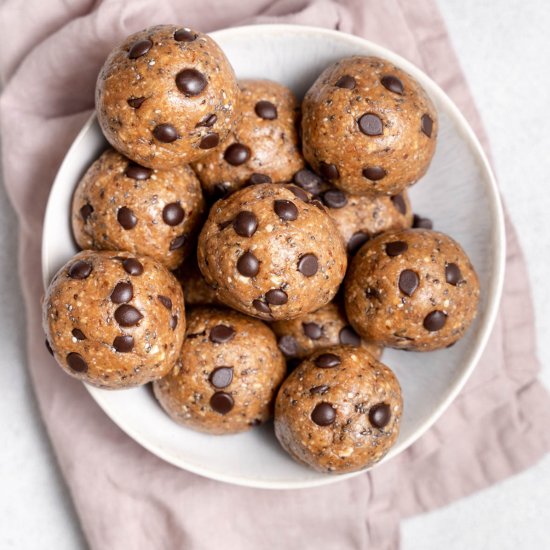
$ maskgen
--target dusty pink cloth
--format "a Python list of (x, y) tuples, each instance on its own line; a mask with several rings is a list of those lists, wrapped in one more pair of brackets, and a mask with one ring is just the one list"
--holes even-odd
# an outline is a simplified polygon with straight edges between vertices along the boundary
[(537, 380), (532, 307), (523, 259), (512, 226), (507, 222), (508, 250), (506, 283), (500, 314), (484, 356), (466, 388), (434, 428), (400, 457), (370, 473), (323, 488), (281, 492), (246, 489), (211, 481), (172, 467), (138, 446), (106, 417), (80, 384), (64, 375), (45, 350), (40, 322), (40, 243), (44, 210), (51, 183), (66, 150), (93, 107), (93, 92), (97, 72), (110, 49), (128, 34), (152, 24), (176, 22), (209, 31), (230, 25), (263, 22), (287, 22), (329, 27), (360, 35), (390, 48), (420, 66), (438, 82), (457, 103), (484, 143), (485, 137), (434, 0), (231, 0), (146, 0), (127, 2), (120, 0), (6, 0), (0, 8), (1, 74), (5, 87), (1, 102), (2, 155), (6, 186), (20, 221), (20, 274), (27, 307), (29, 365), (41, 411), (91, 548), (104, 550), (165, 548), (314, 549), (352, 548), (391, 549), (399, 546), (399, 518), (438, 507), (528, 467), (550, 448), (550, 409), (548, 396)]

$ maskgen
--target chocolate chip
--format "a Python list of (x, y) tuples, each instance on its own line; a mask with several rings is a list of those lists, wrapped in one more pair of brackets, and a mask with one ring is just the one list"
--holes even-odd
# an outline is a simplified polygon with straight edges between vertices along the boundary
[(382, 77), (381, 82), (384, 87), (390, 91), (397, 94), (402, 95), (404, 90), (403, 82), (398, 78), (392, 75), (387, 75)]
[(347, 325), (340, 330), (339, 335), (339, 340), (342, 345), (350, 345), (355, 347), (359, 346), (361, 342), (361, 338), (357, 333), (351, 326)]
[(129, 230), (135, 227), (137, 223), (137, 218), (134, 213), (130, 208), (124, 206), (118, 209), (117, 218), (118, 222), (125, 230)]
[(399, 256), (400, 255), (408, 250), (408, 243), (401, 241), (394, 241), (386, 244), (385, 249), (387, 255), (391, 257)]
[(253, 212), (247, 211), (240, 211), (233, 222), (233, 226), (235, 231), (239, 236), (246, 237), (251, 237), (256, 232), (258, 225), (258, 220), (256, 216)]
[(369, 235), (361, 231), (358, 231), (352, 235), (350, 239), (347, 244), (347, 250), (350, 255), (354, 255), (369, 239)]
[(272, 312), (268, 304), (258, 299), (254, 299), (252, 303), (253, 307), (259, 312), (268, 314)]
[(264, 174), (258, 173), (254, 173), (249, 177), (248, 182), (248, 184), (253, 185), (268, 183), (272, 183), (272, 178), (269, 176)]
[(158, 295), (158, 298), (159, 300), (163, 305), (166, 309), (171, 310), (173, 306), (172, 301), (169, 297), (162, 295)]
[(345, 206), (348, 201), (345, 193), (339, 190), (335, 189), (330, 189), (321, 194), (321, 198), (323, 202), (327, 207), (332, 208), (341, 208)]
[(88, 370), (88, 364), (80, 354), (75, 352), (71, 352), (66, 356), (67, 363), (70, 369), (76, 372), (83, 373)]
[(302, 323), (303, 333), (309, 338), (313, 340), (317, 340), (321, 338), (323, 334), (322, 328), (319, 324), (312, 322), (307, 323)]
[(162, 216), (164, 223), (170, 226), (175, 226), (179, 224), (183, 221), (185, 214), (184, 210), (179, 202), (170, 203), (166, 205), (163, 209)]
[(296, 197), (304, 202), (308, 202), (309, 198), (306, 192), (302, 189), (301, 188), (294, 185), (288, 185), (288, 190), (292, 192)]
[(127, 327), (137, 325), (143, 316), (136, 308), (128, 304), (124, 304), (116, 308), (114, 315), (115, 319), (120, 326)]
[(382, 120), (376, 115), (372, 113), (366, 113), (361, 116), (358, 120), (358, 124), (360, 129), (363, 134), (370, 136), (375, 136), (383, 134), (383, 127)]
[(154, 137), (158, 140), (165, 143), (170, 143), (174, 141), (179, 137), (176, 129), (173, 125), (166, 123), (157, 125), (154, 129), (153, 132)]
[(245, 252), (238, 260), (236, 266), (239, 273), (245, 277), (252, 277), (256, 276), (259, 271), (259, 262), (257, 258), (253, 253), (249, 252)]
[(124, 270), (129, 274), (135, 276), (141, 275), (143, 272), (143, 266), (137, 259), (133, 258), (125, 258), (122, 263)]
[(316, 195), (320, 193), (322, 189), (322, 179), (316, 174), (310, 170), (306, 169), (302, 169), (294, 174), (293, 178), (293, 182), (312, 194)]
[(317, 273), (318, 269), (318, 260), (316, 256), (311, 253), (307, 253), (309, 254), (302, 255), (299, 259), (297, 267), (302, 274), (307, 277), (312, 277)]
[(146, 54), (150, 50), (153, 45), (152, 41), (148, 39), (144, 39), (135, 42), (131, 47), (127, 56), (131, 59), (135, 59), (140, 57)]
[(216, 367), (211, 373), (209, 377), (209, 381), (214, 387), (219, 388), (224, 388), (230, 385), (233, 379), (233, 367)]
[(406, 269), (401, 272), (399, 278), (398, 286), (401, 291), (408, 296), (412, 296), (412, 295), (416, 290), (418, 286), (419, 282), (419, 278), (416, 272)]
[(325, 353), (318, 356), (314, 361), (317, 367), (322, 368), (333, 368), (338, 366), (341, 362), (340, 356), (330, 353)]
[(460, 269), (458, 265), (454, 263), (446, 264), (445, 271), (446, 282), (454, 286), (456, 286), (462, 279), (462, 275)]
[(339, 172), (337, 167), (335, 164), (320, 162), (319, 165), (319, 172), (323, 178), (329, 181), (335, 180), (339, 178)]
[(314, 395), (317, 394), (323, 395), (324, 394), (329, 390), (329, 386), (322, 384), (324, 385), (317, 386), (310, 388), (310, 394)]
[(48, 340), (46, 338), (45, 343), (46, 348), (49, 352), (53, 357), (54, 353)]
[(335, 84), (336, 87), (352, 90), (356, 88), (356, 82), (355, 78), (349, 75), (342, 75)]
[(78, 260), (78, 261), (72, 264), (68, 271), (68, 276), (73, 279), (85, 279), (91, 274), (92, 270), (92, 265), (88, 262), (82, 260)]
[(365, 178), (373, 181), (377, 181), (383, 179), (387, 174), (386, 170), (380, 166), (374, 165), (376, 166), (370, 166), (363, 169), (362, 173)]
[(236, 333), (236, 331), (230, 326), (220, 324), (213, 327), (210, 332), (209, 339), (214, 343), (225, 343), (233, 339)]
[(281, 220), (288, 221), (295, 221), (298, 217), (298, 210), (294, 203), (290, 201), (286, 200), (275, 200), (273, 206), (275, 212)]
[(193, 41), (199, 36), (188, 28), (182, 28), (177, 30), (174, 34), (174, 39), (179, 42), (191, 42)]
[(80, 208), (80, 215), (85, 223), (94, 210), (92, 206), (88, 203), (87, 203)]
[(265, 293), (265, 298), (267, 303), (273, 305), (283, 305), (287, 303), (288, 299), (288, 295), (283, 290), (279, 289), (272, 289)]
[(221, 414), (225, 415), (233, 409), (234, 405), (234, 401), (231, 395), (222, 391), (214, 393), (210, 400), (210, 405), (213, 410)]
[(121, 335), (123, 336), (118, 336), (114, 338), (113, 345), (114, 349), (118, 352), (123, 353), (127, 353), (132, 351), (134, 346), (134, 338), (129, 335)]
[(177, 250), (183, 247), (185, 244), (187, 240), (187, 235), (186, 237), (185, 233), (174, 238), (171, 242), (169, 246), (169, 250), (172, 251)]
[(289, 335), (285, 335), (280, 337), (278, 341), (278, 346), (282, 353), (287, 357), (293, 357), (299, 354), (299, 344), (293, 336)]
[(178, 322), (178, 318), (177, 315), (173, 315), (170, 320), (170, 322), (169, 324), (171, 329), (174, 330), (177, 326)]
[(133, 285), (129, 282), (120, 281), (122, 282), (117, 283), (110, 296), (112, 302), (117, 304), (121, 304), (129, 302), (133, 297)]
[(72, 333), (73, 337), (80, 341), (86, 340), (86, 336), (85, 335), (80, 329), (76, 328), (72, 330)]
[(255, 111), (258, 117), (263, 119), (272, 120), (277, 119), (278, 114), (276, 106), (272, 103), (268, 101), (263, 100), (256, 103), (255, 107)]
[(393, 196), (392, 195), (391, 200), (395, 208), (404, 216), (407, 212), (407, 206), (405, 201), (402, 195), (398, 193), (398, 195)]
[(314, 206), (323, 212), (326, 212), (325, 208), (323, 204), (319, 199), (315, 198), (311, 199), (308, 203)]
[(428, 115), (424, 114), (421, 119), (421, 129), (424, 134), (428, 137), (431, 138), (433, 127), (433, 122), (432, 118)]
[(127, 99), (127, 102), (130, 107), (135, 109), (139, 109), (145, 100), (147, 98), (143, 97), (138, 97), (140, 98), (131, 98)]
[(198, 95), (206, 88), (208, 81), (206, 77), (202, 73), (195, 69), (184, 69), (177, 74), (175, 79), (178, 90), (188, 97)]
[(323, 402), (318, 404), (317, 404), (311, 414), (311, 418), (314, 423), (320, 426), (327, 426), (332, 424), (335, 420), (336, 416), (336, 412), (331, 403)]
[(390, 421), (391, 417), (391, 410), (389, 405), (385, 403), (381, 403), (375, 405), (370, 408), (369, 413), (369, 420), (372, 426), (376, 428), (381, 429), (385, 427)]
[(219, 136), (217, 133), (213, 132), (206, 135), (202, 138), (199, 144), (199, 148), (204, 149), (210, 149), (216, 147), (219, 143)]
[(227, 147), (224, 153), (224, 160), (233, 166), (238, 166), (248, 161), (251, 155), (251, 149), (245, 145), (238, 143), (233, 143)]
[(434, 228), (433, 227), (433, 223), (431, 219), (422, 217), (418, 215), (415, 214), (413, 217), (413, 228), (430, 229)]
[(206, 114), (196, 125), (196, 127), (211, 127), (216, 123), (217, 119), (217, 115), (215, 114)]
[(136, 180), (145, 180), (149, 179), (152, 173), (152, 170), (133, 162), (130, 162), (127, 167), (125, 171), (125, 176)]
[(447, 315), (443, 312), (438, 310), (434, 310), (427, 315), (424, 320), (423, 323), (424, 328), (430, 332), (434, 332), (440, 330), (445, 324), (447, 319)]

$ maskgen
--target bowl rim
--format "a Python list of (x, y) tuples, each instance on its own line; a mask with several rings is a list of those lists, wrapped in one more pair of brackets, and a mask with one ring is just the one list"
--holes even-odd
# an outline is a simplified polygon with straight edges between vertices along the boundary
[[(324, 37), (333, 41), (341, 41), (372, 51), (369, 55), (378, 56), (394, 64), (410, 74), (421, 83), (431, 97), (436, 96), (439, 103), (443, 105), (446, 113), (454, 122), (471, 149), (478, 158), (486, 189), (493, 223), (491, 234), (494, 270), (491, 274), (486, 300), (485, 322), (480, 326), (473, 344), (473, 352), (469, 357), (467, 366), (443, 395), (438, 405), (420, 427), (407, 438), (395, 445), (375, 467), (385, 463), (402, 452), (419, 439), (440, 418), (457, 396), (474, 370), (484, 350), (495, 323), (499, 308), (504, 282), (506, 250), (504, 215), (498, 186), (486, 154), (473, 130), (459, 109), (446, 93), (424, 72), (411, 62), (390, 50), (366, 39), (336, 30), (313, 26), (286, 24), (256, 24), (221, 29), (208, 34), (214, 39), (230, 39), (235, 36), (252, 33), (266, 35), (285, 33), (310, 35), (317, 38)], [(273, 481), (262, 479), (242, 478), (233, 474), (214, 472), (203, 466), (189, 463), (152, 444), (143, 436), (114, 415), (104, 400), (105, 392), (89, 385), (83, 384), (108, 417), (129, 436), (146, 449), (168, 463), (198, 475), (219, 481), (246, 487), (262, 489), (298, 489), (318, 487), (347, 479), (368, 472), (373, 467), (342, 475), (322, 475), (318, 478), (300, 481), (291, 480)], [(93, 112), (70, 146), (59, 168), (51, 188), (44, 217), (41, 254), (43, 286), (46, 290), (50, 280), (49, 257), (49, 245), (45, 230), (50, 224), (50, 219), (55, 216), (53, 202), (54, 190), (64, 178), (65, 169), (77, 148), (95, 121), (96, 116)]]

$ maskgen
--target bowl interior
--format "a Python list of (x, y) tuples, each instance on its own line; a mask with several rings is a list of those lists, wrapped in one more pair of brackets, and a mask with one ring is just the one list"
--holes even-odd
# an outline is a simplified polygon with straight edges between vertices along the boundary
[[(414, 211), (433, 219), (435, 228), (451, 235), (464, 247), (478, 273), (481, 287), (481, 301), (478, 318), (463, 340), (450, 349), (428, 353), (407, 353), (387, 349), (382, 359), (396, 372), (402, 387), (405, 406), (399, 440), (384, 460), (399, 454), (433, 424), (455, 397), (474, 367), (483, 349), (496, 315), (504, 271), (504, 234), (502, 214), (496, 186), (485, 157), (473, 133), (451, 101), (427, 76), (397, 55), (359, 38), (333, 31), (305, 27), (264, 25), (223, 30), (212, 34), (231, 61), (239, 78), (267, 78), (287, 84), (300, 98), (327, 65), (343, 57), (355, 54), (374, 55), (386, 58), (410, 73), (419, 80), (436, 104), (440, 117), (440, 132), (436, 154), (428, 173), (410, 192)], [(350, 476), (331, 476), (317, 473), (294, 462), (279, 448), (270, 424), (240, 435), (218, 437), (201, 434), (178, 426), (163, 413), (147, 387), (115, 392), (89, 388), (90, 393), (112, 420), (147, 449), (175, 465), (205, 476), (242, 485), (269, 488), (297, 488), (325, 484)], [(87, 168), (107, 145), (93, 116), (76, 139), (60, 169), (51, 193), (46, 214), (43, 239), (43, 278), (46, 286), (58, 268), (77, 251), (71, 235), (69, 218), (71, 197), (76, 184)]]

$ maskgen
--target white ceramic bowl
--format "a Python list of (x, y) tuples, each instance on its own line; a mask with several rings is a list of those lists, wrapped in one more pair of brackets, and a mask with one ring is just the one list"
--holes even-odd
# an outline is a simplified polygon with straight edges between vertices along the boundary
[[(373, 55), (383, 57), (413, 75), (431, 96), (439, 110), (440, 128), (437, 150), (428, 174), (410, 191), (414, 211), (432, 218), (437, 229), (447, 233), (460, 242), (470, 257), (479, 275), (481, 287), (481, 300), (478, 317), (463, 339), (452, 348), (430, 353), (407, 353), (386, 349), (383, 360), (396, 372), (403, 390), (404, 414), (398, 441), (386, 457), (386, 461), (397, 455), (419, 438), (438, 418), (452, 402), (472, 372), (485, 346), (496, 316), (504, 275), (505, 240), (502, 210), (494, 178), (478, 141), (457, 108), (439, 87), (416, 67), (390, 51), (357, 37), (324, 29), (283, 25), (259, 25), (222, 30), (212, 34), (228, 56), (239, 78), (268, 78), (287, 84), (300, 98), (325, 67), (340, 58), (356, 54)], [(146, 387), (114, 392), (87, 387), (91, 395), (113, 421), (130, 436), (153, 453), (172, 464), (201, 475), (227, 482), (254, 487), (282, 489), (312, 487), (337, 481), (356, 474), (335, 476), (318, 473), (294, 462), (279, 446), (270, 424), (239, 435), (215, 437), (195, 432), (178, 426), (163, 413)], [(55, 180), (50, 196), (45, 219), (42, 254), (43, 279), (45, 287), (53, 275), (76, 251), (70, 228), (70, 202), (75, 185), (106, 144), (93, 116), (85, 125), (68, 152)]]

